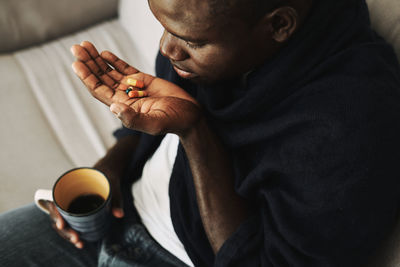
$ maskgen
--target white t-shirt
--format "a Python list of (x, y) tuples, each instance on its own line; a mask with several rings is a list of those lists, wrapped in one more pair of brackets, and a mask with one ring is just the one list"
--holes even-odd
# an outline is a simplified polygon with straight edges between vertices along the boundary
[(146, 163), (144, 167), (141, 179), (134, 183), (132, 190), (134, 197), (134, 203), (143, 223), (151, 235), (160, 245), (189, 266), (194, 266), (177, 236), (174, 230), (170, 214), (170, 205), (168, 189), (169, 189), (169, 183), (179, 144), (179, 137), (174, 134), (167, 134), (162, 141), (160, 145), (153, 155)]

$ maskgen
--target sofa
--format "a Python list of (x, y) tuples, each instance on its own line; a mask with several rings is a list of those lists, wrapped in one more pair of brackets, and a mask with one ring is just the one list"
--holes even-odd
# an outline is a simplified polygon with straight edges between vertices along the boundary
[[(54, 182), (62, 173), (71, 168), (81, 166), (92, 166), (115, 141), (111, 133), (121, 125), (107, 107), (94, 99), (72, 71), (71, 64), (74, 60), (69, 50), (71, 46), (84, 40), (92, 41), (101, 50), (110, 50), (144, 72), (154, 73), (154, 62), (158, 47), (158, 41), (162, 33), (162, 27), (152, 16), (145, 0), (60, 0), (56, 1), (44, 0), (0, 0), (0, 91), (0, 213), (32, 202), (35, 190), (39, 188), (50, 188)], [(400, 7), (399, 0), (368, 0), (372, 24), (377, 32), (393, 45), (400, 60)], [(387, 241), (385, 246), (370, 261), (370, 266), (400, 266), (400, 226)]]
[(158, 40), (162, 33), (162, 27), (152, 16), (146, 1), (129, 0), (125, 1), (111, 0), (60, 0), (56, 1), (42, 0), (0, 0), (0, 81), (0, 104), (1, 110), (0, 123), (1, 127), (0, 136), (0, 212), (8, 210), (32, 202), (34, 193), (37, 188), (50, 188), (56, 179), (68, 169), (79, 166), (92, 166), (115, 141), (112, 132), (122, 124), (106, 107), (94, 99), (73, 72), (71, 66), (74, 59), (70, 51), (70, 47), (85, 40), (91, 41), (101, 50), (108, 49), (145, 72), (154, 73), (154, 63), (158, 48)]

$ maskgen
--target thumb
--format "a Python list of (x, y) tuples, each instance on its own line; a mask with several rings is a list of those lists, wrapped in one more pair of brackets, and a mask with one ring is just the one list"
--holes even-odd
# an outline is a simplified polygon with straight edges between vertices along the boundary
[(131, 108), (127, 105), (123, 103), (112, 103), (110, 106), (110, 111), (114, 113), (122, 122), (127, 128), (129, 128), (133, 129), (134, 124), (133, 123), (135, 116), (136, 118), (138, 114)]
[(118, 218), (122, 218), (124, 217), (124, 213), (122, 200), (120, 195), (116, 196), (114, 196), (112, 200), (112, 213), (114, 217)]
[(160, 124), (160, 120), (154, 119), (154, 117), (148, 116), (137, 112), (129, 106), (123, 103), (114, 103), (110, 105), (110, 110), (121, 120), (125, 127), (135, 130), (143, 132), (154, 135), (160, 134), (162, 128), (162, 124)]
[(113, 176), (110, 176), (111, 179), (110, 180), (112, 184), (112, 190), (111, 209), (112, 213), (114, 217), (119, 218), (123, 218), (124, 216), (123, 202), (120, 184), (120, 180), (111, 178)]

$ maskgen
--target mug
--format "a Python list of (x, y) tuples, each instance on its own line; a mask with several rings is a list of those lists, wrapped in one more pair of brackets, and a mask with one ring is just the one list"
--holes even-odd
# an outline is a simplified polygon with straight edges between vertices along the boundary
[(103, 173), (93, 168), (83, 167), (70, 170), (63, 174), (55, 183), (52, 190), (38, 189), (35, 193), (35, 204), (43, 211), (49, 214), (49, 211), (42, 201), (52, 201), (61, 215), (71, 228), (75, 230), (79, 233), (81, 238), (87, 241), (96, 241), (102, 238), (107, 231), (111, 223), (111, 186), (109, 181)]

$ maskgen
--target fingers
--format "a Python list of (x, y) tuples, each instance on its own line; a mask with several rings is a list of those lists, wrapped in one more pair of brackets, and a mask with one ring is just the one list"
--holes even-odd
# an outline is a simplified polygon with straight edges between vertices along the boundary
[(87, 66), (87, 65), (80, 61), (75, 61), (72, 65), (72, 67), (74, 71), (83, 82), (90, 90), (94, 90), (101, 86), (103, 84), (102, 83), (98, 78)]
[(101, 57), (108, 63), (116, 69), (116, 70), (125, 75), (129, 75), (134, 74), (139, 72), (139, 71), (128, 64), (124, 61), (120, 59), (112, 53), (108, 51), (104, 51), (101, 53)]
[(110, 109), (122, 122), (126, 127), (132, 129), (140, 131), (145, 132), (152, 135), (160, 134), (160, 127), (161, 125), (157, 119), (153, 119), (145, 114), (136, 112), (134, 109), (127, 105), (122, 103), (114, 103), (110, 105)]
[(112, 194), (111, 205), (112, 209), (111, 210), (114, 217), (118, 218), (122, 218), (124, 217), (123, 204), (122, 196), (121, 194), (120, 179), (119, 177), (111, 174), (109, 174), (110, 181), (112, 185), (111, 187), (112, 189)]
[(79, 60), (83, 62), (91, 69), (94, 74), (100, 77), (102, 75), (112, 69), (100, 58), (98, 53), (96, 49), (95, 49), (93, 45), (89, 46), (88, 42), (84, 42), (81, 44), (86, 44), (87, 48), (85, 46), (81, 45), (74, 45), (71, 47), (71, 51), (74, 56)]
[(52, 226), (53, 228), (61, 237), (70, 242), (76, 247), (80, 249), (81, 249), (84, 247), (84, 243), (79, 238), (79, 234), (75, 231), (70, 228), (60, 229), (62, 230), (58, 229), (54, 224)]
[(65, 227), (65, 222), (62, 217), (61, 215), (56, 208), (54, 204), (54, 203), (49, 201), (48, 203), (47, 201), (47, 207), (49, 211), (51, 220), (55, 224), (57, 228), (62, 229)]
[(118, 218), (122, 218), (124, 217), (123, 204), (121, 193), (121, 190), (119, 186), (119, 181), (118, 184), (114, 185), (112, 201), (112, 213), (114, 217)]
[(122, 103), (114, 103), (110, 105), (110, 111), (114, 113), (122, 122), (127, 128), (135, 129), (132, 122), (134, 118), (133, 119), (134, 116), (131, 111), (132, 111), (130, 107)]
[[(95, 47), (91, 43), (87, 42), (83, 42), (82, 45), (75, 45), (71, 47), (71, 51), (75, 58), (86, 65), (88, 70), (102, 82), (106, 85), (112, 88), (116, 88), (118, 85), (118, 79), (116, 80), (108, 74), (111, 73), (112, 69), (99, 55)], [(120, 74), (117, 78), (122, 79), (123, 76)]]
[(120, 198), (114, 198), (113, 200), (112, 209), (112, 213), (114, 217), (119, 218), (123, 218), (124, 216), (124, 212), (122, 206), (122, 202)]
[(126, 84), (126, 74), (134, 74), (139, 72), (120, 59), (110, 52), (104, 52), (105, 58), (102, 58), (93, 44), (87, 41), (83, 41), (80, 45), (75, 45), (71, 47), (71, 51), (77, 60), (72, 65), (73, 70), (89, 90), (92, 95), (99, 100), (109, 106), (114, 101), (124, 102), (132, 98), (136, 98), (146, 96), (147, 94), (143, 92), (134, 92), (129, 95), (129, 91), (127, 91), (129, 85)]
[(50, 203), (48, 206), (50, 213), (50, 217), (52, 221), (52, 226), (61, 237), (75, 245), (79, 249), (83, 248), (84, 244), (81, 240), (80, 241), (79, 235), (76, 231), (68, 227), (65, 221), (60, 214), (54, 204), (55, 203)]
[(113, 89), (103, 84), (90, 70), (83, 62), (77, 61), (73, 63), (72, 67), (77, 76), (78, 76), (89, 90), (91, 93), (93, 95), (98, 99), (107, 105), (111, 105), (111, 99), (115, 93)]
[(119, 72), (109, 66), (99, 54), (97, 50), (92, 43), (88, 42), (89, 41), (85, 41), (81, 43), (81, 46), (85, 48), (88, 52), (89, 54), (95, 61), (104, 74), (107, 74), (116, 81), (120, 81), (123, 79), (124, 75), (123, 75)]
[(100, 56), (97, 50), (93, 44), (87, 41), (83, 41), (81, 44), (81, 47), (85, 48), (87, 52), (90, 56), (91, 61), (97, 65), (93, 67), (98, 67), (101, 71), (102, 73), (99, 74), (111, 72), (112, 69)]

